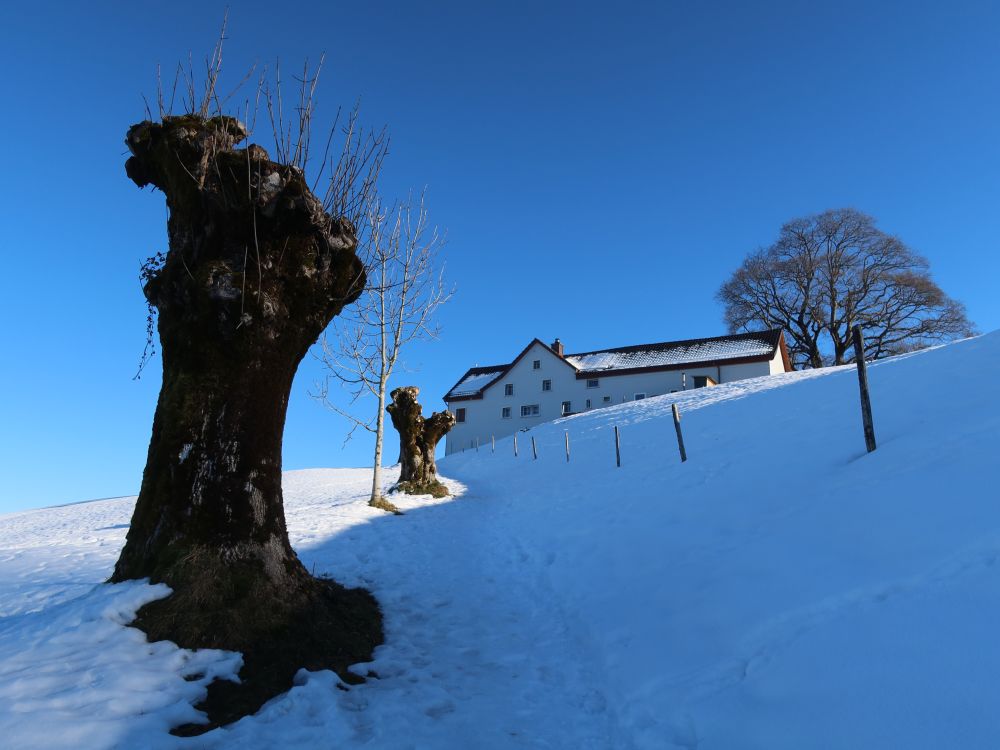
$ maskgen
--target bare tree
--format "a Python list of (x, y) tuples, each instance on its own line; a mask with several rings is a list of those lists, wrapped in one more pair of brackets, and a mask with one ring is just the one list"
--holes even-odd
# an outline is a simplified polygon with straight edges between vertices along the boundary
[(783, 226), (775, 244), (750, 254), (717, 294), (730, 332), (782, 327), (788, 335), (790, 356), (797, 367), (815, 367), (853, 362), (853, 325), (859, 325), (865, 330), (866, 358), (875, 359), (921, 348), (932, 344), (974, 334), (963, 305), (947, 296), (931, 278), (927, 260), (910, 250), (901, 240), (878, 229), (872, 217), (851, 209), (839, 209), (791, 221)]
[[(322, 336), (319, 357), (329, 374), (318, 384), (314, 395), (329, 408), (348, 419), (351, 424), (347, 440), (360, 428), (375, 436), (372, 486), (369, 505), (393, 512), (399, 510), (383, 496), (382, 467), (388, 383), (405, 349), (414, 340), (436, 338), (438, 331), (432, 321), (437, 310), (453, 293), (445, 287), (439, 253), (445, 238), (429, 224), (425, 192), (415, 201), (412, 195), (395, 207), (388, 207), (377, 197), (370, 201), (367, 213), (367, 240), (360, 249), (368, 280), (367, 289), (350, 310), (333, 324), (333, 336)], [(351, 405), (367, 397), (378, 402), (374, 412), (361, 416), (353, 410), (341, 408), (330, 397), (330, 381), (338, 381), (351, 391)]]

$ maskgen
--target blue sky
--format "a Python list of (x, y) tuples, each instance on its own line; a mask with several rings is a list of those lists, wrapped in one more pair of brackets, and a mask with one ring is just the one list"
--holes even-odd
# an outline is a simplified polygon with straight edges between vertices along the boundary
[[(569, 351), (722, 333), (722, 318), (713, 293), (749, 250), (771, 242), (785, 220), (835, 207), (858, 207), (925, 256), (943, 289), (967, 304), (970, 316), (984, 332), (1000, 327), (996, 239), (1000, 234), (1000, 7), (993, 3), (396, 3), (321, 3), (284, 10), (271, 3), (232, 3), (224, 68), (231, 81), (252, 64), (281, 59), (287, 71), (327, 53), (318, 119), (360, 96), (364, 121), (390, 127), (394, 143), (383, 186), (392, 193), (427, 186), (434, 220), (448, 229), (447, 274), (459, 291), (440, 316), (442, 339), (415, 348), (395, 383), (420, 385), (427, 410), (444, 408), (440, 397), (468, 366), (510, 360), (533, 337), (561, 337)], [(3, 268), (0, 284), (0, 512), (138, 491), (159, 383), (159, 358), (140, 382), (131, 381), (144, 342), (144, 306), (137, 279), (139, 262), (166, 244), (163, 195), (137, 189), (123, 175), (125, 129), (143, 117), (142, 95), (154, 96), (156, 63), (169, 69), (191, 51), (199, 61), (213, 44), (226, 3), (5, 3), (0, 15), (0, 61), (6, 74), (0, 130), (5, 146), (0, 193)], [(366, 465), (372, 445), (360, 437), (342, 447), (347, 424), (308, 398), (320, 370), (307, 359), (293, 387), (285, 439), (285, 468)]]

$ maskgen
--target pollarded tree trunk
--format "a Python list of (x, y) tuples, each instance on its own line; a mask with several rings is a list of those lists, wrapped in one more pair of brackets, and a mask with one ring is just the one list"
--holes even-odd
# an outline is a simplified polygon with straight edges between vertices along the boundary
[(392, 401), (386, 408), (400, 437), (400, 478), (396, 488), (409, 494), (431, 494), (438, 498), (448, 495), (447, 488), (437, 480), (434, 452), (436, 445), (455, 423), (455, 417), (449, 411), (433, 413), (426, 421), (422, 416), (421, 405), (416, 401), (420, 389), (411, 386), (394, 389), (390, 394)]
[(425, 476), (436, 480), (436, 470), (435, 449), (437, 444), (441, 439), (455, 424), (455, 416), (449, 411), (433, 413), (431, 417), (424, 421), (423, 436), (421, 443), (423, 454), (422, 466)]
[[(274, 163), (260, 147), (234, 148), (247, 134), (242, 124), (230, 117), (203, 118), (191, 115), (140, 123), (129, 129), (126, 142), (133, 156), (125, 163), (128, 176), (139, 186), (153, 185), (167, 195), (169, 248), (163, 268), (148, 281), (144, 293), (157, 310), (164, 373), (141, 490), (125, 544), (111, 580), (146, 578), (171, 585), (174, 594), (141, 610), (138, 623), (153, 640), (167, 638), (187, 647), (218, 647), (243, 651), (283, 649), (283, 641), (299, 639), (297, 659), (340, 670), (382, 640), (376, 606), (368, 595), (311, 578), (290, 547), (285, 525), (281, 486), (281, 445), (288, 397), (297, 365), (329, 321), (364, 289), (365, 277), (350, 221), (328, 217), (298, 168)], [(310, 652), (311, 645), (337, 637), (328, 627), (339, 622), (344, 642)], [(340, 648), (342, 663), (317, 663)]]

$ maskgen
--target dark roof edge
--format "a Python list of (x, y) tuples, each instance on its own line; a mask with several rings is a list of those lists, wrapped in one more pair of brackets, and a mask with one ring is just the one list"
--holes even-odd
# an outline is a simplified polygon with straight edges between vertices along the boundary
[(783, 330), (782, 329), (779, 338), (779, 347), (780, 349), (785, 372), (792, 372), (794, 368), (791, 362)]

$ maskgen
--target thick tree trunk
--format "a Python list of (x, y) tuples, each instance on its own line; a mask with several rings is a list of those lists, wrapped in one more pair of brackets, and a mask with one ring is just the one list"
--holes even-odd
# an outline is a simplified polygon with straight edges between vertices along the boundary
[(422, 417), (421, 405), (416, 401), (420, 389), (412, 386), (394, 389), (391, 393), (392, 403), (386, 408), (400, 437), (400, 479), (395, 489), (411, 494), (431, 494), (438, 498), (448, 495), (447, 488), (437, 480), (434, 454), (436, 445), (455, 423), (455, 417), (448, 411), (435, 413), (426, 420)]
[[(164, 374), (141, 489), (126, 542), (111, 580), (144, 578), (168, 583), (175, 593), (142, 609), (137, 622), (152, 639), (171, 639), (186, 647), (217, 647), (246, 651), (292, 648), (300, 661), (342, 670), (381, 640), (377, 609), (371, 597), (310, 577), (291, 548), (286, 531), (281, 490), (281, 444), (289, 392), (298, 363), (334, 315), (361, 293), (365, 280), (351, 223), (329, 217), (296, 168), (271, 162), (262, 148), (234, 149), (247, 133), (234, 118), (183, 116), (133, 125), (125, 141), (132, 153), (125, 170), (137, 185), (158, 187), (167, 197), (169, 250), (163, 267), (145, 286), (146, 297), (157, 308)], [(309, 651), (337, 634), (328, 630), (334, 622), (341, 628), (342, 643)]]
[(810, 367), (816, 369), (822, 368), (824, 365), (821, 353), (816, 342), (813, 341), (809, 343), (809, 349), (808, 351)]

